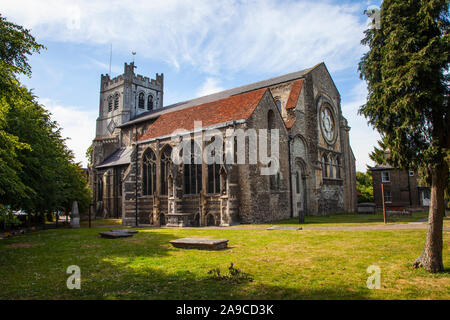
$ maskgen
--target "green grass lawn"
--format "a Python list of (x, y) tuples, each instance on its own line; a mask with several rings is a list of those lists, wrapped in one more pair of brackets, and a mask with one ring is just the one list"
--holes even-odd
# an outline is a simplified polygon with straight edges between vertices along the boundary
[[(0, 299), (450, 299), (450, 261), (449, 250), (450, 232), (444, 231), (444, 263), (446, 271), (439, 274), (430, 274), (422, 270), (412, 269), (411, 264), (423, 248), (426, 230), (355, 231), (317, 230), (287, 231), (268, 231), (264, 229), (233, 229), (227, 228), (167, 229), (153, 228), (143, 229), (131, 238), (110, 240), (99, 238), (98, 232), (109, 229), (95, 228), (47, 230), (0, 240)], [(186, 250), (173, 248), (168, 241), (182, 237), (226, 238), (230, 240), (228, 250), (218, 251)], [(369, 220), (374, 216), (361, 216), (356, 224), (348, 213), (326, 217), (307, 217), (308, 225), (361, 225), (381, 222)], [(230, 263), (252, 277), (253, 281), (233, 282), (213, 279), (207, 272), (214, 268), (220, 268), (224, 273)], [(68, 290), (66, 286), (67, 277), (66, 270), (69, 265), (78, 265), (81, 269), (81, 290)], [(370, 290), (365, 286), (368, 275), (365, 271), (369, 265), (378, 265), (381, 269), (381, 289)], [(98, 220), (93, 223), (98, 226), (113, 225), (118, 221)], [(293, 221), (284, 221), (281, 223), (292, 225)], [(420, 219), (418, 214), (410, 220)]]
[[(357, 226), (362, 224), (371, 225), (384, 224), (383, 212), (377, 212), (377, 214), (354, 214), (344, 213), (322, 216), (309, 216), (305, 217), (305, 226)], [(422, 211), (424, 212), (416, 212), (412, 213), (412, 216), (398, 217), (387, 217), (387, 224), (398, 223), (404, 223), (420, 221), (428, 217), (428, 212)], [(298, 224), (298, 218), (292, 218), (291, 219), (281, 220), (274, 224), (278, 225), (287, 225)]]

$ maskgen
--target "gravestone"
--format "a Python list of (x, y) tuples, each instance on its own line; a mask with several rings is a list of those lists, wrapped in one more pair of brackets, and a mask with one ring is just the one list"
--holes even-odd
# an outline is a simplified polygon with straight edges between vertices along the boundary
[(73, 204), (71, 214), (71, 227), (74, 228), (80, 228), (80, 216), (79, 214), (77, 201), (74, 201)]
[(170, 241), (173, 246), (177, 248), (189, 249), (212, 250), (221, 250), (227, 248), (227, 244), (229, 240), (225, 239), (212, 239), (190, 238), (183, 238), (179, 239)]

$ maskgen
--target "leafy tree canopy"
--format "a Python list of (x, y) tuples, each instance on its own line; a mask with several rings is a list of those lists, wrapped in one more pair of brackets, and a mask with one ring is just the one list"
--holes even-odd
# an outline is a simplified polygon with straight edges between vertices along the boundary
[(44, 47), (36, 42), (33, 36), (24, 28), (10, 22), (0, 15), (0, 194), (0, 204), (23, 210), (43, 216), (44, 213), (63, 209), (70, 210), (73, 201), (78, 199), (81, 210), (86, 210), (90, 201), (90, 191), (87, 184), (87, 180), (80, 165), (75, 163), (73, 153), (67, 147), (58, 124), (52, 120), (49, 112), (37, 102), (37, 98), (18, 81), (18, 74), (31, 75), (31, 67), (28, 63), (28, 56), (34, 52), (38, 53)]

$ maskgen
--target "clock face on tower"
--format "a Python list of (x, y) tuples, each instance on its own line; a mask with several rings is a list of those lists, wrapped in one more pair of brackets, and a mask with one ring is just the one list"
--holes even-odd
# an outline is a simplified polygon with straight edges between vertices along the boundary
[(332, 109), (330, 105), (326, 103), (322, 106), (320, 114), (320, 125), (323, 136), (328, 143), (333, 143), (335, 139), (335, 131), (336, 127), (335, 125), (335, 121)]

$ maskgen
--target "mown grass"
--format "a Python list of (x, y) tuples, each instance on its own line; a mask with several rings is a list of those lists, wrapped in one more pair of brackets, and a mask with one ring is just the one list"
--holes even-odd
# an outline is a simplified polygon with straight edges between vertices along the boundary
[[(447, 268), (444, 273), (430, 274), (423, 270), (412, 269), (411, 263), (422, 251), (426, 230), (354, 231), (305, 230), (299, 231), (270, 231), (263, 229), (200, 228), (196, 229), (143, 229), (131, 238), (110, 240), (99, 238), (98, 233), (106, 228), (47, 230), (0, 240), (0, 299), (450, 299), (450, 261), (449, 250), (450, 232), (444, 231), (444, 264)], [(173, 248), (168, 241), (183, 237), (228, 238), (230, 249), (221, 251), (186, 250)], [(219, 267), (225, 272), (230, 263), (251, 276), (253, 280), (236, 283), (212, 279), (207, 271)], [(69, 265), (78, 265), (81, 269), (81, 290), (69, 290), (66, 286), (67, 277), (66, 270)], [(378, 265), (381, 269), (381, 289), (369, 290), (366, 286), (367, 275), (366, 270), (369, 265)], [(342, 214), (326, 219), (350, 222)], [(111, 225), (110, 221), (104, 220), (94, 224)]]
[[(331, 215), (319, 216), (305, 216), (305, 226), (357, 226), (362, 224), (371, 225), (384, 224), (383, 212), (378, 212), (375, 214), (358, 214), (340, 213)], [(387, 217), (387, 224), (398, 223), (405, 223), (421, 221), (428, 217), (428, 212), (423, 211), (421, 212), (413, 212), (411, 216), (407, 216), (401, 217), (397, 216), (391, 217)], [(278, 221), (275, 225), (287, 225), (298, 224), (298, 218), (287, 219)]]

